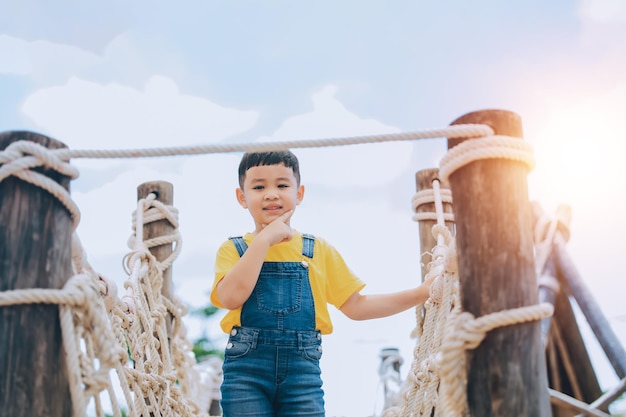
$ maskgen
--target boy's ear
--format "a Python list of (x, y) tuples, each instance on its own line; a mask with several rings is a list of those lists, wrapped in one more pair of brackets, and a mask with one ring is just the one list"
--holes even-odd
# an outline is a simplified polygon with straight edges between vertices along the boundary
[(248, 208), (244, 193), (242, 189), (240, 188), (236, 188), (236, 197), (239, 204), (245, 209), (247, 209)]
[(302, 200), (303, 199), (305, 190), (304, 185), (300, 185), (298, 188), (297, 192), (297, 196), (296, 205), (299, 205)]

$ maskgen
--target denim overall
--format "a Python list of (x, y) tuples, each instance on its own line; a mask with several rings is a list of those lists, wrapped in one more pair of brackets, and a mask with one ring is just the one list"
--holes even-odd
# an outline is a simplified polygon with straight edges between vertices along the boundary
[[(302, 262), (264, 262), (256, 285), (247, 301), (243, 304), (241, 314), (241, 326), (233, 327), (226, 347), (223, 367), (224, 377), (221, 403), (224, 417), (279, 417), (296, 416), (321, 417), (325, 416), (321, 374), (319, 363), (322, 353), (320, 332), (315, 329), (315, 309), (309, 278), (307, 258), (312, 259), (315, 239), (310, 235), (303, 235)], [(247, 246), (242, 237), (231, 238), (240, 256), (244, 254)]]

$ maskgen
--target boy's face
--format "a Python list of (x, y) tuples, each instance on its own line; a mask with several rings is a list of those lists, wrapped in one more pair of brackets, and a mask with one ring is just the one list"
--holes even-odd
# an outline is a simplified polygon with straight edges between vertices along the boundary
[(264, 165), (248, 168), (242, 188), (236, 188), (237, 200), (243, 208), (248, 209), (254, 220), (257, 234), (265, 226), (289, 210), (295, 210), (296, 206), (301, 202), (304, 194), (304, 186), (298, 186), (293, 170), (282, 164), (276, 165)]

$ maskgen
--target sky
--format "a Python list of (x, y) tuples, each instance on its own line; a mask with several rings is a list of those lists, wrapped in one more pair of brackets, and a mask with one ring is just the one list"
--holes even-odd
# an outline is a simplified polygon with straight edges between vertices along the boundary
[[(505, 109), (521, 116), (525, 138), (534, 148), (536, 167), (528, 176), (529, 196), (551, 214), (560, 203), (571, 206), (573, 214), (568, 251), (616, 334), (626, 343), (626, 306), (623, 302), (626, 236), (626, 222), (620, 208), (626, 201), (623, 121), (626, 115), (626, 4), (620, 0), (530, 0), (523, 2), (446, 0), (437, 2), (410, 0), (279, 1), (119, 1), (96, 2), (27, 0), (0, 0), (0, 132), (26, 130), (53, 137), (73, 149), (122, 149), (354, 136), (445, 127), (465, 113), (486, 109)], [(323, 237), (340, 250), (352, 270), (368, 283), (364, 293), (394, 292), (420, 283), (419, 225), (412, 220), (411, 199), (415, 192), (415, 172), (437, 167), (447, 148), (445, 138), (418, 141), (295, 150), (301, 161), (305, 197), (291, 221), (296, 229)], [(176, 294), (192, 308), (207, 305), (216, 249), (229, 236), (242, 234), (254, 227), (249, 215), (235, 201), (239, 153), (142, 159), (73, 160), (81, 175), (71, 183), (71, 193), (83, 216), (77, 230), (92, 266), (121, 287), (125, 279), (122, 262), (136, 204), (136, 188), (145, 181), (166, 180), (174, 185), (174, 204), (179, 210), (182, 251), (173, 268)], [(379, 352), (384, 347), (397, 346), (404, 358), (403, 375), (409, 370), (415, 341), (408, 336), (416, 323), (413, 311), (374, 321), (352, 322), (333, 309), (335, 332), (324, 339), (323, 374), (328, 416), (362, 416), (374, 414), (382, 402), (378, 385)], [(615, 386), (617, 377), (590, 335), (589, 345), (604, 388)], [(206, 331), (225, 344), (216, 320), (207, 324), (190, 317), (186, 320), (192, 339)]]

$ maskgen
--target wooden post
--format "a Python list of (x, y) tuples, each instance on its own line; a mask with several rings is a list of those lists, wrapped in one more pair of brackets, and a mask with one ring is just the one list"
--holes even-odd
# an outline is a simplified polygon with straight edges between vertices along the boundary
[[(52, 416), (73, 416), (65, 354), (63, 348), (58, 306), (47, 304), (28, 304), (26, 305), (0, 307), (0, 414), (13, 417)], [(61, 289), (72, 274), (71, 261), (71, 239), (73, 228), (70, 213), (58, 200), (47, 191), (11, 176), (0, 181), (0, 291), (39, 288)], [(23, 140), (35, 142), (50, 149), (67, 148), (64, 144), (48, 137), (30, 132), (15, 131), (0, 134), (0, 149), (5, 150), (11, 143)], [(69, 190), (70, 179), (56, 172), (40, 169), (36, 169)]]
[[(539, 296), (541, 302), (548, 302), (555, 306), (555, 311), (553, 317), (542, 320), (542, 337), (548, 348), (546, 357), (549, 385), (554, 389), (577, 399), (589, 403), (600, 396), (601, 389), (587, 350), (570, 301), (570, 292), (569, 285), (557, 271), (556, 257), (553, 244), (553, 240), (562, 240), (569, 236), (569, 216), (564, 216), (555, 226), (554, 235), (549, 243), (550, 253), (541, 255), (546, 256), (544, 269), (541, 273), (541, 279), (550, 282), (556, 281), (557, 289), (550, 284), (542, 285), (540, 281)], [(553, 417), (571, 416), (570, 410), (555, 407), (561, 403), (552, 398), (553, 408)], [(534, 225), (545, 215), (542, 207), (537, 203), (532, 203)], [(560, 206), (558, 212), (570, 212), (569, 206)]]
[(626, 351), (613, 331), (610, 324), (592, 295), (587, 288), (574, 264), (566, 250), (564, 239), (557, 237), (554, 247), (554, 251), (557, 259), (557, 267), (560, 279), (567, 283), (568, 288), (578, 304), (617, 375), (621, 379), (626, 377)]
[[(480, 317), (491, 313), (539, 303), (534, 264), (532, 219), (527, 188), (527, 167), (522, 163), (506, 159), (483, 159), (468, 164), (453, 172), (449, 179), (454, 201), (458, 269), (463, 310)], [(481, 344), (473, 351), (468, 352), (467, 398), (470, 414), (483, 417), (500, 417), (521, 416), (550, 417), (550, 409), (544, 352), (539, 321), (498, 328), (489, 332)], [(499, 135), (522, 138), (521, 119), (517, 114), (502, 110), (486, 110), (467, 114), (454, 121), (451, 125), (471, 123), (488, 125)], [(452, 148), (463, 139), (448, 139), (448, 147)]]
[[(570, 295), (567, 286), (562, 286), (562, 291), (556, 295), (554, 317), (550, 332), (550, 339), (551, 348), (555, 349), (555, 355), (547, 358), (549, 379), (551, 387), (563, 393), (585, 402), (590, 403), (600, 396), (602, 392), (588, 352), (577, 322), (575, 314), (569, 299)], [(565, 416), (570, 415), (560, 410), (553, 410), (553, 417)]]
[[(430, 259), (425, 264), (423, 259), (425, 252), (430, 251), (438, 243), (432, 233), (432, 227), (438, 222), (435, 220), (419, 220), (420, 243), (422, 271), (422, 280), (428, 271), (428, 263)], [(445, 189), (449, 189), (448, 183), (441, 180), (438, 174), (438, 169), (427, 169), (416, 172), (416, 188), (418, 192), (424, 190), (433, 189), (433, 181), (437, 180), (440, 181), (440, 188)], [(435, 206), (435, 202), (427, 203), (421, 205), (417, 208), (416, 213), (436, 213)], [(443, 203), (443, 213), (452, 213), (452, 205), (449, 203)], [(453, 234), (454, 232), (454, 223), (449, 221), (444, 222)]]
[[(173, 184), (163, 181), (152, 181), (143, 183), (137, 188), (137, 196), (138, 200), (146, 198), (151, 193), (155, 194), (158, 201), (168, 206), (173, 206)], [(144, 240), (165, 236), (174, 232), (174, 226), (166, 219), (162, 219), (144, 225), (143, 232)], [(161, 294), (169, 300), (173, 300), (173, 291), (172, 268), (170, 267), (163, 271), (162, 278), (163, 280)], [(164, 244), (150, 248), (150, 251), (160, 263), (173, 253), (172, 244)], [(171, 341), (172, 333), (172, 315), (166, 321), (166, 325), (169, 341)]]

